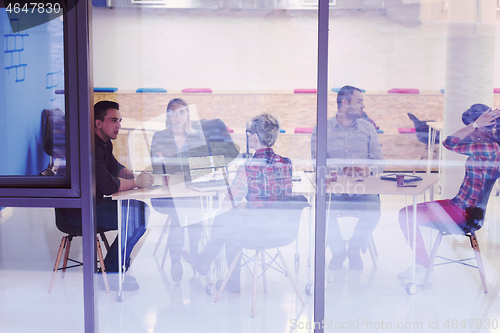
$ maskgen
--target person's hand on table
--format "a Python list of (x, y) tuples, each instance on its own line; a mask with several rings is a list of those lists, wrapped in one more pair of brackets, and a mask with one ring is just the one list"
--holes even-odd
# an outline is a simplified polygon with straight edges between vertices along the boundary
[(343, 169), (343, 173), (348, 176), (355, 177), (368, 177), (370, 174), (370, 170), (368, 166), (354, 166), (350, 167), (344, 167)]
[(151, 173), (144, 171), (137, 176), (136, 181), (137, 186), (142, 188), (151, 186), (154, 183), (155, 179), (155, 178)]

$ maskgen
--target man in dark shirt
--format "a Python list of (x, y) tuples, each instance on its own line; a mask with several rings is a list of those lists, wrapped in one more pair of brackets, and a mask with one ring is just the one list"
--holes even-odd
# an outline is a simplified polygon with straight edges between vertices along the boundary
[[(133, 173), (117, 161), (113, 154), (113, 146), (111, 140), (116, 139), (120, 129), (121, 116), (118, 103), (110, 101), (102, 101), (95, 104), (94, 108), (95, 142), (96, 201), (96, 222), (98, 227), (114, 230), (118, 230), (118, 222), (117, 203), (104, 195), (111, 195), (116, 192), (131, 189), (135, 187), (146, 187), (152, 185), (154, 181), (154, 176), (146, 172), (142, 172), (136, 179)], [(134, 246), (145, 232), (145, 224), (148, 210), (146, 204), (133, 200), (123, 203), (123, 217), (128, 216), (127, 254), (122, 255), (127, 269), (130, 264), (130, 254)], [(108, 252), (104, 261), (107, 272), (118, 272), (118, 243), (116, 238)], [(81, 226), (81, 211), (77, 209), (65, 209), (61, 212), (69, 223), (76, 226)], [(138, 288), (138, 284), (129, 278), (128, 288), (124, 284), (124, 290), (134, 290)], [(129, 203), (131, 207), (128, 209)]]

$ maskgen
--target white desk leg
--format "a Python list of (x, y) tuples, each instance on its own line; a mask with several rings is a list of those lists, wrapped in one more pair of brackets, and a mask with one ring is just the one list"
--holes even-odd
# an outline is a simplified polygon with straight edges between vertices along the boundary
[[(127, 200), (127, 211), (125, 225), (125, 238), (124, 251), (125, 257), (127, 252), (128, 238), (128, 232), (130, 212), (131, 200)], [(123, 264), (127, 264), (124, 262), (120, 262), (120, 267), (123, 267)], [(123, 281), (124, 279), (124, 273), (123, 275)], [(125, 259), (124, 257), (123, 259)]]
[(122, 240), (121, 237), (121, 233), (122, 225), (121, 227), (122, 215), (122, 200), (117, 200), (117, 204), (118, 230), (118, 236), (117, 234), (118, 243), (118, 286), (117, 301), (123, 301), (122, 278), (123, 274), (122, 267), (122, 259), (121, 244)]
[[(121, 247), (122, 239), (121, 233), (122, 225), (122, 200), (117, 200), (117, 205), (118, 213), (117, 211), (118, 219), (118, 236), (117, 234), (118, 240), (118, 293), (117, 297), (118, 301), (123, 301), (123, 283), (124, 279), (123, 264), (123, 259)], [(125, 225), (125, 237), (124, 252), (126, 255), (127, 247), (128, 224), (130, 212), (130, 200), (126, 200), (128, 204)]]
[(428, 135), (428, 154), (427, 169), (427, 173), (425, 174), (429, 175), (431, 171), (431, 167), (433, 155), (433, 147), (434, 145), (431, 146), (431, 143), (433, 143), (432, 138), (433, 129), (430, 127), (429, 126)]
[[(415, 194), (413, 197), (413, 222), (412, 251), (412, 258), (413, 263), (411, 267), (411, 271), (412, 281), (406, 285), (406, 292), (411, 295), (415, 294), (417, 290), (417, 285), (415, 284), (416, 266), (416, 241), (417, 219), (417, 197)], [(407, 220), (407, 238), (409, 243), (411, 244), (409, 236), (409, 223), (408, 206), (406, 202), (407, 196), (405, 195), (406, 218)]]
[[(439, 147), (438, 164), (438, 173), (439, 177), (441, 177), (442, 171), (442, 154), (443, 150), (442, 139), (442, 130), (440, 133)], [(436, 132), (436, 137), (437, 135), (437, 130)]]
[(306, 267), (307, 274), (307, 278), (308, 282), (306, 286), (306, 294), (309, 296), (313, 295), (314, 291), (313, 286), (314, 286), (313, 271), (313, 260), (314, 234), (315, 208), (315, 195), (309, 197), (310, 208), (309, 209), (308, 227), (307, 246), (308, 255), (307, 256), (307, 269)]
[(413, 197), (413, 262), (412, 277), (412, 281), (415, 282), (416, 266), (416, 240), (417, 220), (417, 197), (415, 194)]
[(311, 283), (313, 282), (312, 265), (314, 257), (313, 258), (314, 248), (314, 232), (315, 210), (315, 201), (316, 197), (311, 195), (310, 200), (310, 206), (311, 204), (310, 210), (309, 219), (308, 248), (308, 264), (307, 273), (309, 280), (310, 284)]

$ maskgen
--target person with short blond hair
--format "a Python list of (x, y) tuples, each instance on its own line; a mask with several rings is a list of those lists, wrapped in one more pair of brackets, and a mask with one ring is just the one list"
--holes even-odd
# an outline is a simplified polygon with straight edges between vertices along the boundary
[[(207, 274), (210, 265), (215, 259), (222, 248), (226, 246), (226, 257), (228, 265), (232, 262), (236, 254), (241, 247), (236, 240), (243, 235), (250, 239), (257, 238), (261, 235), (252, 235), (251, 230), (259, 230), (259, 224), (266, 223), (273, 223), (263, 218), (256, 218), (257, 213), (268, 207), (271, 203), (292, 195), (292, 165), (290, 159), (275, 154), (272, 148), (278, 138), (280, 129), (278, 120), (270, 114), (264, 113), (251, 119), (246, 133), (248, 140), (249, 148), (254, 149), (255, 153), (238, 168), (235, 178), (230, 187), (230, 190), (222, 207), (234, 207), (226, 212), (216, 217), (211, 232), (211, 238), (204, 251), (195, 256), (184, 251), (183, 256), (193, 267), (196, 271), (203, 275)], [(227, 290), (236, 293), (240, 292), (240, 262), (238, 262), (226, 286)], [(246, 198), (246, 206), (242, 206)]]

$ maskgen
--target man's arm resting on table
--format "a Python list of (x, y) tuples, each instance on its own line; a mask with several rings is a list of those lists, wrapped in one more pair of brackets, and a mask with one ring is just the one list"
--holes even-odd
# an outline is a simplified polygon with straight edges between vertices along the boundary
[(118, 178), (120, 182), (120, 186), (118, 190), (119, 191), (123, 191), (131, 189), (137, 187), (137, 185), (135, 179), (127, 179), (118, 177)]
[(118, 191), (123, 191), (131, 189), (137, 187), (148, 187), (154, 183), (154, 176), (148, 172), (144, 171), (139, 174), (135, 180), (132, 171), (125, 168), (118, 173), (118, 177), (120, 184)]

